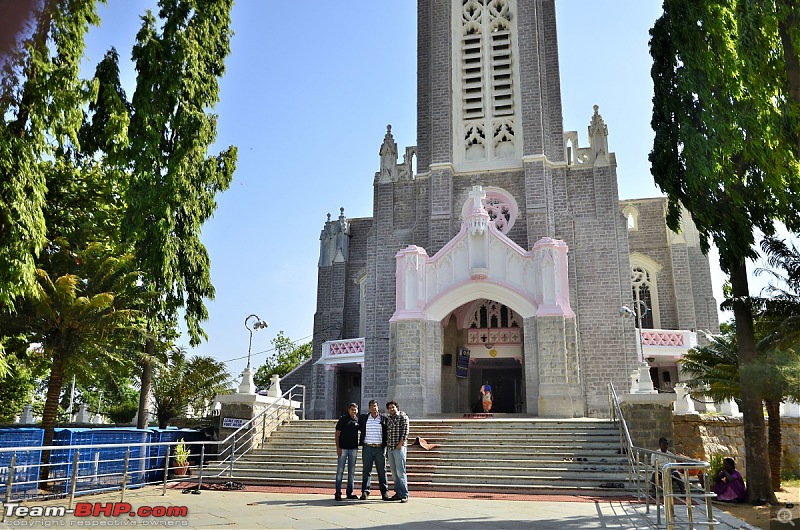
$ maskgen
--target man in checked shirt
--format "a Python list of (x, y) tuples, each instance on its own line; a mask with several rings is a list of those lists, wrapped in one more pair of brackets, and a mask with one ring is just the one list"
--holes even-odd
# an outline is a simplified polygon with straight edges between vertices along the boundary
[(409, 432), (409, 418), (405, 413), (400, 411), (398, 403), (393, 400), (386, 403), (389, 414), (387, 421), (387, 446), (390, 465), (393, 477), (395, 495), (384, 500), (397, 501), (404, 503), (408, 502), (408, 492), (406, 468), (407, 443)]

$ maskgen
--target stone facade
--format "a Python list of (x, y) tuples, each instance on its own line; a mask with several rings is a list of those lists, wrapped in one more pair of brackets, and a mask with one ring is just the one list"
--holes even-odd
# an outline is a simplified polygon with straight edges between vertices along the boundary
[[(596, 105), (589, 117), (589, 147), (579, 147), (577, 133), (563, 131), (554, 0), (511, 0), (490, 8), (486, 0), (462, 3), (449, 0), (430, 0), (418, 4), (418, 146), (406, 148), (401, 160), (389, 126), (378, 152), (379, 168), (374, 178), (373, 216), (368, 219), (327, 218), (320, 237), (320, 254), (311, 375), (307, 378), (311, 418), (336, 418), (357, 392), (363, 408), (370, 399), (396, 399), (411, 416), (469, 412), (480, 385), (493, 381), (498, 412), (557, 417), (601, 416), (607, 414), (607, 383), (624, 390), (638, 361), (635, 327), (619, 317), (618, 309), (631, 300), (631, 254), (639, 253), (658, 269), (657, 313), (664, 323), (689, 329), (717, 329), (707, 261), (696, 248), (665, 229), (663, 198), (619, 203), (615, 154), (609, 151), (608, 129)], [(326, 342), (359, 338), (364, 356), (326, 356)], [(626, 225), (625, 206), (635, 207), (640, 231), (634, 234)], [(465, 351), (471, 351), (466, 368), (455, 365)], [(564, 250), (539, 252), (542, 245)]]

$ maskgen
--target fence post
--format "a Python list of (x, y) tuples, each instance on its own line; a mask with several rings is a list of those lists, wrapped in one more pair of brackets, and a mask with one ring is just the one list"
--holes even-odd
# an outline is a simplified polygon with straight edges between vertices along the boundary
[(261, 432), (262, 438), (259, 447), (262, 447), (265, 441), (266, 437), (266, 414), (262, 415), (262, 434)]
[(163, 497), (166, 493), (166, 486), (168, 475), (169, 469), (170, 449), (169, 445), (164, 444), (166, 445), (166, 452), (164, 468), (163, 478), (162, 493)]
[(306, 388), (307, 387), (303, 386), (302, 399), (302, 420), (306, 420)]
[(79, 462), (79, 450), (75, 450), (72, 466), (71, 475), (70, 491), (69, 494), (68, 508), (71, 509), (73, 508), (73, 504), (77, 482)]
[[(10, 503), (12, 495), (13, 480), (14, 476), (17, 454), (15, 451), (12, 455), (11, 462), (9, 468), (9, 475), (7, 480), (5, 500), (4, 501), (4, 506)], [(0, 522), (5, 521), (5, 510), (2, 510), (2, 515), (0, 515)]]
[(230, 449), (230, 453), (229, 474), (229, 478), (232, 478), (233, 470), (233, 466), (235, 454), (235, 453), (236, 436), (234, 432), (232, 439)]
[(205, 442), (201, 446), (199, 466), (199, 471), (198, 484), (197, 489), (192, 491), (193, 494), (200, 494), (202, 486), (203, 478), (203, 472), (205, 453)]
[(124, 462), (124, 466), (121, 487), (121, 502), (124, 502), (127, 483), (128, 468), (130, 455), (130, 448), (128, 448), (125, 453)]

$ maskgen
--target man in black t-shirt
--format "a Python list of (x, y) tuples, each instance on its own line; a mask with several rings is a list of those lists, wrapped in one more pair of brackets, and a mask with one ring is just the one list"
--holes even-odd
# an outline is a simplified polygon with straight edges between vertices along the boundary
[(342, 501), (341, 487), (345, 463), (347, 463), (348, 473), (348, 478), (346, 490), (347, 499), (358, 499), (358, 496), (354, 495), (354, 479), (359, 440), (358, 407), (357, 403), (351, 403), (348, 408), (348, 413), (344, 415), (338, 420), (335, 433), (335, 440), (338, 460), (335, 487), (335, 501)]

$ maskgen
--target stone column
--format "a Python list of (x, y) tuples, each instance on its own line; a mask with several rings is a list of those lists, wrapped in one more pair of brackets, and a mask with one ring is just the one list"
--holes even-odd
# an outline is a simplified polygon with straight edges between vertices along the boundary
[(570, 418), (584, 416), (584, 401), (579, 379), (574, 330), (567, 331), (570, 325), (574, 328), (575, 322), (573, 318), (567, 319), (562, 316), (537, 317), (539, 380), (538, 415), (542, 417)]
[(424, 417), (431, 413), (441, 412), (440, 390), (441, 384), (441, 373), (440, 362), (442, 333), (440, 323), (426, 320), (399, 320), (390, 323), (390, 346), (389, 385), (387, 391), (387, 399), (397, 400), (401, 409), (411, 417)]

